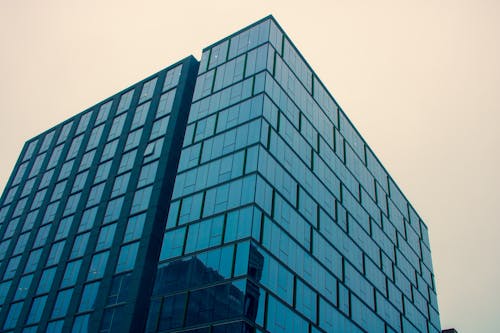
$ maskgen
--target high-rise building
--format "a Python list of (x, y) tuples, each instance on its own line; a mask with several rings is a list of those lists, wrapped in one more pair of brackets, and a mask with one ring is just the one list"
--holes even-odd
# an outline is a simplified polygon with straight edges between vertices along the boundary
[(441, 332), (427, 227), (313, 71), (273, 18), (268, 17), (204, 49), (200, 63), (190, 56), (26, 142), (0, 202), (0, 327), (6, 332), (274, 332)]

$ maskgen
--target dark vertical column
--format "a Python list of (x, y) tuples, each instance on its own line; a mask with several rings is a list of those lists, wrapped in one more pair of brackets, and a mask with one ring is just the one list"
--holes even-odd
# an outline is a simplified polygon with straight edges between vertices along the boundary
[(135, 282), (138, 286), (130, 286), (137, 291), (136, 302), (131, 304), (132, 318), (129, 329), (120, 331), (141, 332), (145, 330), (148, 311), (164, 234), (171, 198), (188, 118), (199, 66), (198, 60), (191, 56), (185, 60), (181, 74), (166, 136), (166, 141), (160, 162), (159, 172), (164, 172), (163, 178), (161, 178), (159, 186), (154, 188), (160, 191), (157, 197), (156, 207), (150, 207), (156, 211), (154, 220), (146, 226), (144, 237), (149, 237), (147, 244), (146, 255), (143, 263), (137, 263), (136, 269), (140, 269), (140, 276)]

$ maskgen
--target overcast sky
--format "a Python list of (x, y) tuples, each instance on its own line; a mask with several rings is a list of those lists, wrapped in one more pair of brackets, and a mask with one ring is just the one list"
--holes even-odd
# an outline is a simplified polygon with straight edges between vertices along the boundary
[(356, 126), (425, 221), (429, 227), (441, 318), (443, 328), (455, 327), (461, 332), (498, 332), (500, 325), (500, 241), (499, 197), (500, 125), (499, 99), (500, 87), (500, 0), (384, 1), (331, 0), (327, 1), (205, 1), (154, 1), (0, 0), (0, 189), (4, 188), (24, 142), (32, 137), (143, 78), (191, 54), (199, 59), (202, 48), (269, 14), (273, 14)]

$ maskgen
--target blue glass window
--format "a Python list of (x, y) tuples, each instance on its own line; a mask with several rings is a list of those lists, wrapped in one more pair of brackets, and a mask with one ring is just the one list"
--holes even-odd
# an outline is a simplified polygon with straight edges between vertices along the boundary
[(147, 118), (148, 112), (149, 112), (150, 102), (147, 102), (137, 107), (134, 116), (131, 127), (131, 130), (143, 126)]
[(95, 121), (95, 124), (98, 124), (105, 121), (108, 117), (112, 106), (113, 101), (109, 101), (106, 103), (101, 105), (99, 109), (99, 112)]
[(109, 201), (108, 204), (103, 221), (105, 223), (114, 221), (118, 219), (120, 215), (121, 211), (123, 205), (124, 197), (119, 197), (119, 198)]
[(55, 236), (55, 240), (59, 240), (67, 237), (68, 235), (74, 219), (74, 216), (69, 216), (71, 217), (67, 217), (60, 221), (58, 229)]
[(140, 173), (138, 182), (137, 187), (141, 187), (153, 183), (156, 177), (157, 170), (158, 166), (158, 161), (151, 163), (143, 166)]
[(48, 296), (42, 296), (34, 299), (26, 322), (27, 324), (31, 324), (39, 322), (44, 309), (47, 297)]
[(103, 133), (104, 128), (104, 124), (94, 128), (92, 131), (88, 141), (86, 150), (88, 151), (95, 148), (99, 145), (100, 140)]
[(65, 141), (66, 140), (68, 136), (70, 131), (73, 124), (72, 120), (71, 122), (68, 123), (64, 125), (61, 131), (57, 142), (58, 144)]
[(6, 282), (0, 283), (0, 305), (3, 305), (7, 296), (9, 290), (12, 283), (12, 281), (8, 281)]
[(120, 173), (131, 170), (135, 161), (135, 160), (137, 153), (137, 149), (136, 149), (122, 155), (122, 158), (118, 169), (118, 173)]
[(65, 208), (63, 212), (63, 216), (71, 215), (71, 214), (75, 213), (75, 212), (80, 201), (81, 191), (80, 193), (74, 194), (69, 197), (66, 204)]
[(97, 254), (93, 256), (89, 270), (87, 278), (87, 280), (99, 279), (103, 277), (109, 255), (109, 251), (105, 251), (107, 252), (102, 252)]
[(70, 302), (73, 292), (73, 288), (69, 289), (68, 289), (58, 292), (57, 296), (51, 317), (52, 318), (62, 317), (66, 315)]
[(77, 134), (84, 132), (87, 128), (89, 124), (91, 116), (92, 116), (93, 112), (91, 111), (89, 111), (81, 116), (78, 127), (76, 131), (76, 135)]
[(79, 170), (80, 171), (90, 168), (94, 159), (96, 150), (93, 150), (84, 154), (80, 163)]
[(73, 193), (77, 192), (83, 189), (84, 186), (88, 175), (88, 170), (77, 175), (73, 184), (73, 187), (71, 191)]
[(118, 143), (119, 139), (112, 141), (107, 143), (104, 147), (100, 161), (102, 162), (112, 158), (115, 157), (116, 151), (117, 151)]
[(88, 207), (92, 206), (101, 202), (101, 198), (104, 190), (105, 182), (100, 184), (93, 187), (92, 188), (89, 194), (87, 203), (86, 207)]
[(116, 267), (115, 273), (120, 273), (128, 270), (132, 270), (134, 267), (139, 247), (139, 241), (131, 244), (126, 245), (121, 248), (118, 260)]
[(83, 290), (82, 297), (79, 308), (79, 312), (88, 311), (94, 308), (95, 298), (96, 300), (97, 293), (99, 289), (100, 282), (95, 282), (85, 285), (85, 286)]
[(87, 247), (88, 240), (90, 235), (90, 233), (83, 233), (85, 234), (78, 235), (75, 239), (72, 250), (70, 255), (70, 259), (72, 259), (83, 256)]
[(11, 305), (5, 322), (3, 328), (6, 329), (10, 329), (15, 327), (22, 309), (22, 307), (24, 303), (23, 302), (19, 302)]
[(52, 202), (61, 199), (67, 183), (67, 181), (63, 181), (58, 183), (57, 183), (53, 191), (52, 196), (50, 200)]
[(141, 238), (145, 222), (146, 217), (146, 213), (142, 213), (144, 214), (137, 215), (129, 218), (127, 225), (123, 242), (126, 242), (134, 240), (139, 239)]
[(78, 275), (81, 266), (82, 260), (78, 260), (67, 263), (65, 272), (63, 278), (61, 282), (61, 288), (63, 288), (75, 285)]
[(54, 172), (54, 169), (52, 169), (50, 170), (45, 172), (39, 185), (39, 189), (43, 188), (49, 185), (53, 176)]
[(158, 118), (171, 112), (171, 111), (176, 94), (176, 90), (175, 89), (162, 95), (161, 95), (156, 115), (156, 118)]
[(39, 250), (32, 251), (29, 256), (28, 259), (27, 263), (25, 267), (24, 273), (29, 273), (35, 271), (36, 268), (40, 260), (42, 249), (37, 249)]
[(52, 268), (44, 270), (40, 279), (37, 291), (37, 294), (41, 294), (49, 292), (50, 289), (56, 272), (56, 267), (52, 267)]
[(113, 222), (113, 224), (102, 227), (100, 232), (99, 235), (96, 246), (96, 251), (102, 250), (111, 247), (114, 237), (116, 229), (117, 224)]
[(40, 227), (34, 243), (33, 248), (36, 248), (44, 245), (45, 244), (49, 234), (52, 224), (49, 224), (42, 227)]
[(144, 83), (140, 96), (139, 103), (141, 103), (151, 98), (152, 97), (156, 86), (157, 78), (157, 77), (154, 78)]
[(122, 132), (126, 117), (126, 114), (122, 114), (124, 115), (117, 116), (114, 120), (107, 139), (109, 141), (116, 138), (120, 136), (121, 132)]
[(126, 192), (130, 177), (130, 172), (119, 176), (115, 178), (115, 180), (111, 194), (111, 197), (115, 197), (123, 194)]
[(142, 136), (143, 130), (142, 128), (130, 133), (129, 133), (124, 149), (124, 151), (128, 151), (129, 150), (137, 147), (138, 146)]
[(87, 333), (88, 331), (88, 324), (90, 316), (88, 313), (87, 315), (77, 316), (73, 324), (72, 331), (70, 332), (75, 333)]
[(62, 252), (64, 248), (65, 241), (62, 241), (55, 243), (52, 245), (46, 265), (49, 266), (58, 263), (61, 257)]
[(78, 230), (78, 232), (85, 231), (91, 229), (93, 226), (95, 221), (98, 208), (99, 207), (93, 207), (93, 208), (85, 210), (81, 218), (80, 223)]
[(19, 282), (18, 287), (14, 296), (13, 300), (15, 301), (23, 299), (26, 297), (33, 278), (33, 274), (31, 274), (22, 277)]
[(126, 110), (130, 107), (134, 93), (134, 89), (131, 90), (125, 93), (121, 96), (119, 104), (117, 110), (117, 114), (122, 112)]
[(134, 214), (147, 209), (148, 207), (152, 192), (152, 186), (151, 186), (144, 188), (137, 191), (135, 193), (131, 209), (130, 214)]
[(69, 160), (75, 157), (76, 157), (77, 154), (79, 150), (83, 140), (84, 135), (81, 135), (73, 139), (72, 143), (66, 157), (66, 160)]
[(72, 170), (74, 162), (74, 160), (72, 160), (63, 164), (63, 165), (59, 174), (58, 181), (66, 178), (69, 177), (70, 174)]
[(19, 253), (23, 252), (27, 244), (29, 237), (29, 233), (24, 233), (19, 236), (18, 240), (13, 252), (13, 255), (19, 254)]

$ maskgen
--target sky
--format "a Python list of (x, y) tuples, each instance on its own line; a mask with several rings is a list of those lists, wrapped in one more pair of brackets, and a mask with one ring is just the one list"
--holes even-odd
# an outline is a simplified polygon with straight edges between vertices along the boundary
[(202, 48), (272, 13), (322, 80), (422, 217), (429, 229), (442, 328), (454, 327), (460, 332), (494, 332), (500, 329), (500, 242), (499, 177), (500, 151), (500, 114), (498, 99), (500, 88), (500, 0), (387, 1), (332, 0), (286, 1), (162, 1), (32, 0), (12, 1), (0, 0), (0, 190), (4, 187), (25, 141), (138, 81), (191, 54), (200, 59)]

